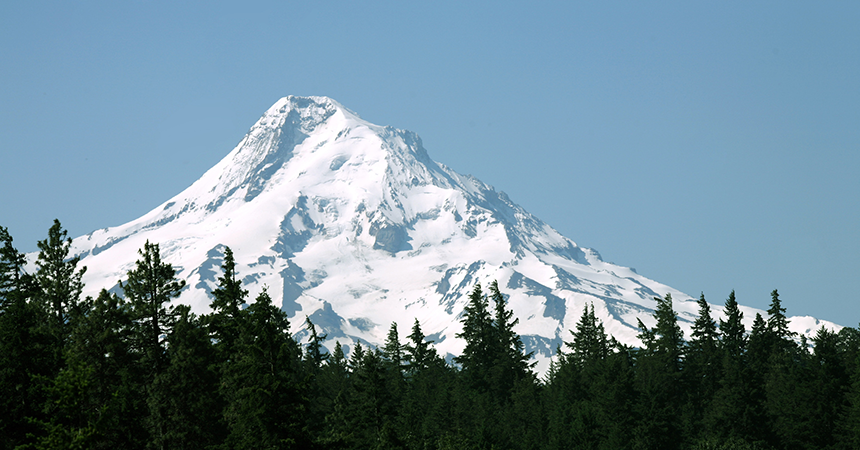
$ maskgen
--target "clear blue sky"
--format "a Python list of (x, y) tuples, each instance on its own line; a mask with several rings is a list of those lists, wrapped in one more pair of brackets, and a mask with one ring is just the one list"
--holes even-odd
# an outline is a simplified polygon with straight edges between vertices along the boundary
[(255, 120), (278, 98), (287, 95), (329, 95), (371, 122), (412, 130), (421, 135), (432, 158), (489, 183), (582, 246), (595, 248), (607, 259), (695, 296), (703, 291), (711, 302), (721, 304), (734, 288), (741, 303), (766, 309), (771, 289), (778, 288), (789, 315), (811, 315), (854, 327), (860, 322), (860, 42), (859, 2), (579, 2), (389, 2), (235, 2), (238, 6), (208, 2), (126, 1), (47, 2), (8, 0), (0, 3), (0, 224), (9, 228), (20, 250), (34, 251), (56, 216), (74, 236), (133, 220), (184, 189), (235, 146)]

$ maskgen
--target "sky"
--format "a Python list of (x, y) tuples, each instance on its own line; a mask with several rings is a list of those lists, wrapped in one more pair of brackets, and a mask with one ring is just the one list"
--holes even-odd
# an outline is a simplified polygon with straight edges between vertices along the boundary
[(766, 309), (776, 288), (789, 315), (809, 315), (855, 328), (860, 322), (860, 90), (860, 2), (542, 2), (304, 2), (30, 1), (8, 0), (0, 3), (0, 225), (8, 228), (19, 251), (34, 251), (56, 217), (73, 237), (135, 219), (182, 191), (234, 148), (255, 121), (279, 98), (288, 95), (329, 95), (370, 122), (417, 132), (432, 159), (491, 184), (579, 245), (597, 250), (606, 259), (694, 296), (703, 293), (711, 303), (722, 304), (733, 289), (741, 304)]

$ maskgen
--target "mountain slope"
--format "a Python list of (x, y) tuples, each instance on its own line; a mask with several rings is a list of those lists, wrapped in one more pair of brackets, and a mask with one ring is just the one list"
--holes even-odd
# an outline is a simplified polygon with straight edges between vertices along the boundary
[[(650, 324), (654, 297), (671, 293), (683, 327), (688, 329), (698, 310), (690, 296), (637, 274), (634, 270), (602, 261), (597, 251), (578, 246), (486, 184), (432, 161), (415, 133), (371, 124), (328, 97), (288, 97), (279, 100), (257, 121), (235, 149), (186, 190), (137, 220), (74, 239), (73, 249), (88, 268), (85, 279), (90, 296), (103, 287), (114, 287), (134, 265), (144, 241), (160, 243), (163, 256), (189, 284), (179, 300), (205, 313), (218, 275), (224, 246), (232, 247), (237, 261), (237, 269), (253, 299), (264, 286), (298, 326), (307, 315), (328, 334), (329, 341), (382, 343), (392, 320), (405, 331), (416, 317), (441, 353), (457, 354), (465, 344), (454, 336), (460, 331), (459, 315), (474, 284), (498, 280), (520, 322), (518, 329), (529, 350), (535, 350), (542, 367), (575, 325), (584, 306), (592, 302), (607, 331), (623, 342), (636, 343), (636, 318)], [(809, 333), (822, 324), (811, 318), (794, 318), (793, 331)], [(750, 323), (756, 311), (746, 307), (745, 317)], [(718, 317), (723, 308), (714, 306)]]

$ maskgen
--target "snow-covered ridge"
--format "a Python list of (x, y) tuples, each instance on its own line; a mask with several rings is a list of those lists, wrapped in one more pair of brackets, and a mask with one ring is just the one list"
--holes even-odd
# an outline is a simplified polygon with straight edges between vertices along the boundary
[[(459, 315), (474, 284), (497, 280), (521, 323), (517, 330), (545, 368), (550, 355), (574, 327), (585, 305), (593, 303), (608, 332), (623, 342), (637, 343), (637, 318), (650, 325), (654, 298), (671, 293), (687, 334), (698, 307), (688, 295), (637, 274), (634, 270), (602, 261), (597, 251), (580, 247), (488, 185), (431, 160), (418, 136), (412, 132), (370, 124), (329, 97), (289, 97), (280, 99), (266, 111), (234, 149), (190, 187), (135, 221), (74, 239), (73, 248), (88, 268), (85, 278), (88, 295), (95, 295), (102, 287), (111, 288), (133, 267), (144, 241), (159, 242), (164, 257), (189, 284), (179, 300), (199, 312), (206, 312), (226, 245), (234, 250), (238, 271), (253, 299), (266, 285), (271, 296), (299, 325), (306, 314), (329, 335), (329, 348), (337, 340), (347, 345), (356, 340), (373, 344), (382, 343), (392, 320), (405, 331), (417, 317), (441, 353), (457, 354), (464, 344), (454, 337), (460, 330)], [(813, 333), (822, 325), (839, 329), (835, 324), (808, 318), (793, 319), (793, 331)], [(757, 311), (744, 308), (748, 328)], [(714, 306), (716, 316), (721, 316), (722, 306)]]

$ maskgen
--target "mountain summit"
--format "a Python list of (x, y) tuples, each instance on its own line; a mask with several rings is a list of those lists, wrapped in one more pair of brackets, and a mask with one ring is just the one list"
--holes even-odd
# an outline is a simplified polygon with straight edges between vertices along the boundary
[[(441, 354), (458, 354), (465, 344), (454, 335), (462, 330), (459, 317), (474, 285), (498, 281), (520, 323), (516, 330), (543, 367), (578, 320), (585, 305), (590, 303), (610, 334), (625, 343), (637, 344), (637, 317), (650, 326), (654, 298), (671, 293), (685, 334), (698, 311), (690, 296), (637, 274), (634, 270), (603, 261), (595, 250), (582, 248), (514, 203), (504, 194), (470, 176), (464, 176), (430, 159), (419, 137), (412, 132), (371, 124), (328, 97), (283, 97), (263, 114), (235, 149), (187, 189), (137, 220), (74, 239), (73, 248), (88, 269), (84, 278), (91, 296), (103, 287), (116, 287), (134, 265), (145, 240), (160, 244), (163, 258), (177, 269), (177, 276), (189, 282), (179, 300), (199, 312), (207, 311), (226, 245), (234, 251), (237, 271), (252, 299), (264, 288), (298, 326), (306, 315), (328, 335), (328, 348), (337, 340), (349, 346), (355, 339), (372, 344), (382, 344), (392, 321), (405, 331), (417, 317)], [(809, 333), (820, 325), (813, 318), (794, 318), (793, 331)], [(744, 316), (750, 323), (757, 310), (744, 308)], [(720, 318), (723, 308), (715, 306), (715, 315)]]

